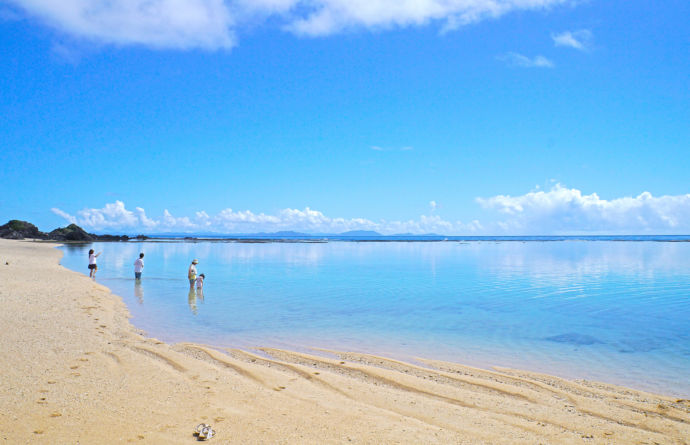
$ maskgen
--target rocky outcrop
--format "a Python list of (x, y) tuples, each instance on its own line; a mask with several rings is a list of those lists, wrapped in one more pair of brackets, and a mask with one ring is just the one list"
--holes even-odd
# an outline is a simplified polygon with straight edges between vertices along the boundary
[(128, 241), (130, 238), (126, 235), (99, 235), (89, 234), (92, 236), (96, 237), (97, 242), (98, 241), (106, 241), (110, 242), (123, 241)]
[(48, 239), (52, 240), (61, 241), (92, 241), (96, 239), (96, 235), (92, 235), (88, 233), (83, 229), (75, 224), (71, 224), (63, 228), (59, 228), (52, 231), (48, 235)]
[[(100, 235), (92, 234), (87, 232), (76, 224), (71, 224), (65, 227), (56, 229), (48, 233), (41, 232), (36, 226), (26, 221), (14, 220), (10, 220), (7, 224), (0, 226), (0, 238), (11, 239), (37, 239), (59, 241), (88, 242), (97, 241), (126, 241), (130, 238), (126, 235)], [(146, 239), (142, 234), (136, 239)]]
[(45, 239), (46, 235), (45, 233), (39, 231), (37, 227), (29, 222), (18, 220), (11, 220), (4, 225), (0, 226), (0, 238), (9, 239), (22, 239), (26, 238), (41, 239)]

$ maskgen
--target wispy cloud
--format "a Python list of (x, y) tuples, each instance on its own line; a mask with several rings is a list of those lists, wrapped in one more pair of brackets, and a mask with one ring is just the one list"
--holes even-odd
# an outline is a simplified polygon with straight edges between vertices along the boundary
[(542, 55), (538, 55), (532, 58), (515, 52), (511, 52), (498, 56), (497, 59), (506, 63), (510, 66), (530, 68), (552, 68), (555, 66), (553, 62)]
[(0, 5), (0, 22), (5, 21), (16, 21), (21, 19), (23, 17), (17, 11), (10, 9), (4, 5)]
[(412, 1), (387, 0), (245, 0), (240, 3), (252, 3), (254, 10), (263, 9), (276, 13), (285, 20), (284, 28), (299, 35), (316, 36), (330, 35), (344, 30), (361, 28), (379, 30), (417, 26), (440, 23), (442, 32), (454, 30), (466, 25), (500, 17), (508, 13), (519, 10), (546, 10), (557, 5), (566, 4), (570, 0), (522, 0), (518, 2), (511, 0), (434, 0)]
[(67, 64), (76, 65), (80, 62), (82, 57), (79, 51), (77, 51), (74, 47), (60, 43), (54, 43), (52, 46), (52, 53), (56, 59)]
[(238, 30), (247, 25), (277, 24), (288, 32), (306, 36), (323, 36), (354, 29), (382, 30), (438, 24), (443, 32), (488, 19), (494, 19), (515, 11), (544, 10), (567, 3), (572, 0), (434, 0), (412, 1), (386, 0), (120, 0), (6, 0), (7, 3), (67, 35), (96, 42), (119, 45), (143, 45), (153, 48), (203, 48), (207, 49), (232, 48), (236, 43)]
[(573, 48), (582, 51), (588, 50), (591, 46), (593, 36), (590, 30), (584, 29), (576, 31), (567, 31), (556, 34), (552, 34), (552, 38), (554, 42), (555, 46), (563, 46)]
[(608, 200), (600, 198), (596, 193), (585, 195), (580, 190), (556, 184), (548, 191), (535, 191), (519, 196), (500, 195), (489, 198), (477, 198), (477, 202), (484, 208), (497, 210), (507, 218), (498, 224), (505, 232), (516, 233), (551, 234), (556, 233), (644, 233), (657, 234), (672, 233), (679, 234), (690, 233), (690, 194), (683, 195), (654, 197), (648, 192), (644, 192), (635, 197), (625, 197)]
[(372, 150), (377, 151), (411, 151), (414, 149), (412, 146), (394, 147), (387, 147), (377, 146), (375, 145), (370, 147)]

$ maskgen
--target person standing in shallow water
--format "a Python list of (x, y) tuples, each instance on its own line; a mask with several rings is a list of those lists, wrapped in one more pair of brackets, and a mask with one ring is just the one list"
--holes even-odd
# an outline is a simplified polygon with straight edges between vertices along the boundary
[(139, 257), (134, 263), (134, 268), (135, 280), (140, 280), (144, 266), (143, 257), (144, 259), (144, 253), (140, 253)]
[(194, 259), (191, 264), (188, 270), (188, 277), (190, 286), (190, 290), (193, 290), (197, 276), (197, 273), (196, 264), (198, 264), (198, 260)]
[(90, 271), (90, 276), (91, 278), (95, 278), (97, 269), (97, 261), (96, 259), (102, 252), (95, 254), (93, 249), (89, 249), (89, 263), (88, 267)]

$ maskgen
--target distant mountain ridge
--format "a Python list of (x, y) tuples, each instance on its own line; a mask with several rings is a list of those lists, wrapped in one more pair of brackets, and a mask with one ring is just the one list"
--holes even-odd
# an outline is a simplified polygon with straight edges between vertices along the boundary
[(150, 237), (185, 237), (192, 238), (197, 237), (208, 238), (219, 237), (226, 238), (239, 237), (243, 238), (256, 237), (264, 238), (277, 237), (363, 237), (384, 237), (388, 236), (375, 231), (361, 231), (355, 230), (339, 233), (309, 233), (293, 231), (262, 232), (250, 233), (218, 233), (214, 232), (188, 233), (163, 233), (149, 234)]
[(357, 230), (348, 231), (338, 234), (312, 234), (294, 231), (279, 231), (269, 233), (265, 232), (245, 234), (191, 233), (165, 233), (146, 236), (140, 235), (133, 237), (126, 235), (95, 234), (87, 232), (77, 224), (71, 224), (65, 227), (59, 228), (47, 233), (41, 231), (32, 223), (19, 220), (11, 220), (0, 227), (0, 238), (9, 239), (35, 239), (57, 241), (127, 241), (131, 239), (148, 239), (152, 236), (157, 237), (191, 238), (208, 237), (218, 237), (229, 238), (236, 237), (247, 238), (251, 237), (266, 238), (288, 238), (311, 237), (382, 237), (386, 236), (375, 231)]
[(156, 239), (185, 240), (236, 240), (242, 242), (266, 242), (282, 240), (288, 242), (315, 242), (331, 240), (339, 241), (557, 241), (570, 240), (627, 241), (651, 241), (690, 242), (690, 235), (517, 235), (505, 236), (477, 235), (451, 236), (432, 233), (420, 234), (407, 233), (390, 235), (384, 235), (375, 231), (355, 230), (334, 234), (317, 233), (313, 234), (294, 231), (287, 231), (235, 234), (203, 233), (166, 233), (132, 236), (89, 233), (74, 223), (47, 233), (39, 230), (34, 224), (19, 220), (11, 220), (0, 227), (0, 239), (31, 239), (68, 242), (120, 241)]
[(375, 231), (359, 230), (351, 230), (353, 231), (348, 231), (338, 234), (340, 236), (348, 236), (369, 237), (380, 237), (385, 236)]
[(256, 234), (252, 234), (252, 235), (261, 236), (278, 236), (289, 237), (308, 236), (312, 236), (309, 234), (300, 232), (292, 231), (277, 231), (279, 232), (274, 232), (270, 233), (262, 232)]

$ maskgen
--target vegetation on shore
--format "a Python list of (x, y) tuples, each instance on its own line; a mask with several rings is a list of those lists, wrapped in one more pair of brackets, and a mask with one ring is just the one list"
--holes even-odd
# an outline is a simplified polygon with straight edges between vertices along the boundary
[[(35, 239), (57, 241), (77, 241), (81, 242), (98, 241), (127, 241), (131, 238), (126, 235), (99, 235), (87, 232), (82, 228), (75, 224), (71, 224), (65, 227), (58, 228), (48, 233), (42, 232), (33, 224), (26, 221), (16, 220), (11, 220), (0, 227), (0, 238), (9, 239)], [(148, 239), (143, 235), (138, 235), (132, 239)]]

